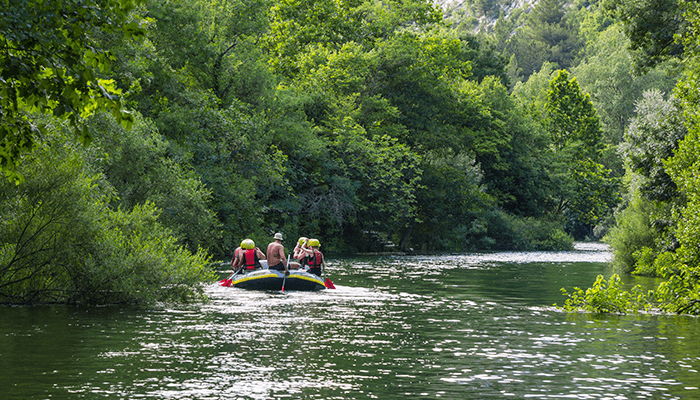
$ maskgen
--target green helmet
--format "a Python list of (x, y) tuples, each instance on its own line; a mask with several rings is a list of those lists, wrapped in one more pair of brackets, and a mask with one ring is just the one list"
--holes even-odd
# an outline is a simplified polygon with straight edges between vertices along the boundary
[(255, 248), (255, 244), (253, 240), (249, 239), (244, 239), (241, 243), (241, 247), (244, 249), (253, 249)]
[(320, 247), (320, 244), (318, 239), (312, 238), (308, 241), (310, 247)]
[(301, 246), (302, 245), (309, 240), (307, 239), (309, 238), (304, 237), (300, 237), (298, 240), (298, 244)]

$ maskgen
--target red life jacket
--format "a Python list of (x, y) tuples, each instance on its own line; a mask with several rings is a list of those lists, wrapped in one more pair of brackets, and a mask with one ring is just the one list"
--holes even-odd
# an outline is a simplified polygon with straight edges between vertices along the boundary
[(248, 249), (244, 250), (243, 254), (245, 266), (247, 270), (253, 270), (260, 267), (259, 259), (257, 255), (257, 249)]
[(311, 268), (320, 268), (323, 260), (323, 257), (321, 252), (315, 249), (312, 249), (314, 253), (312, 256), (307, 256), (307, 265)]

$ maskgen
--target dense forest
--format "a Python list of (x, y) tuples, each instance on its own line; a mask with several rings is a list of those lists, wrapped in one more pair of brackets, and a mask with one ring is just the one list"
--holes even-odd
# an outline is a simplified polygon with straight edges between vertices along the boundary
[[(613, 244), (620, 271), (666, 278), (657, 292), (621, 299), (622, 308), (656, 304), (676, 312), (700, 313), (700, 292), (695, 288), (700, 257), (698, 248), (697, 143), (700, 23), (697, 2), (676, 0), (504, 1), (352, 0), (75, 0), (4, 0), (0, 21), (0, 166), (6, 177), (0, 184), (0, 302), (136, 303), (197, 297), (198, 283), (212, 278), (209, 260), (226, 258), (244, 237), (264, 247), (278, 231), (288, 238), (317, 237), (327, 253), (389, 251), (550, 250), (570, 248), (574, 240), (605, 240)], [(614, 277), (572, 297), (577, 306), (592, 307), (591, 297), (607, 295), (616, 284)]]

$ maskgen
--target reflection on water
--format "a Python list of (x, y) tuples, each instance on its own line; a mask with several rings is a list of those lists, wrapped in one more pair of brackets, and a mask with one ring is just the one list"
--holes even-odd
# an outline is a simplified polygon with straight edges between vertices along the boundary
[(251, 292), (214, 285), (208, 288), (210, 304), (145, 311), (110, 308), (79, 310), (68, 308), (0, 308), (0, 392), (15, 398), (299, 399), (356, 399), (576, 398), (580, 399), (699, 398), (700, 332), (696, 318), (671, 316), (616, 316), (561, 313), (550, 305), (563, 302), (560, 287), (589, 286), (598, 274), (610, 275), (610, 253), (599, 245), (578, 246), (574, 252), (461, 254), (422, 256), (379, 256), (328, 260), (330, 277), (338, 289), (312, 293), (291, 292), (281, 293)]

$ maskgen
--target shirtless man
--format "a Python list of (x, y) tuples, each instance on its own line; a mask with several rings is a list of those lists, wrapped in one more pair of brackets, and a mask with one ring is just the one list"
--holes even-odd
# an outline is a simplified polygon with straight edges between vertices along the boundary
[(281, 242), (282, 242), (283, 238), (282, 234), (278, 232), (274, 236), (274, 241), (269, 244), (267, 248), (267, 254), (266, 254), (268, 265), (268, 269), (276, 270), (281, 271), (285, 271), (285, 275), (289, 272), (284, 252), (284, 247)]

